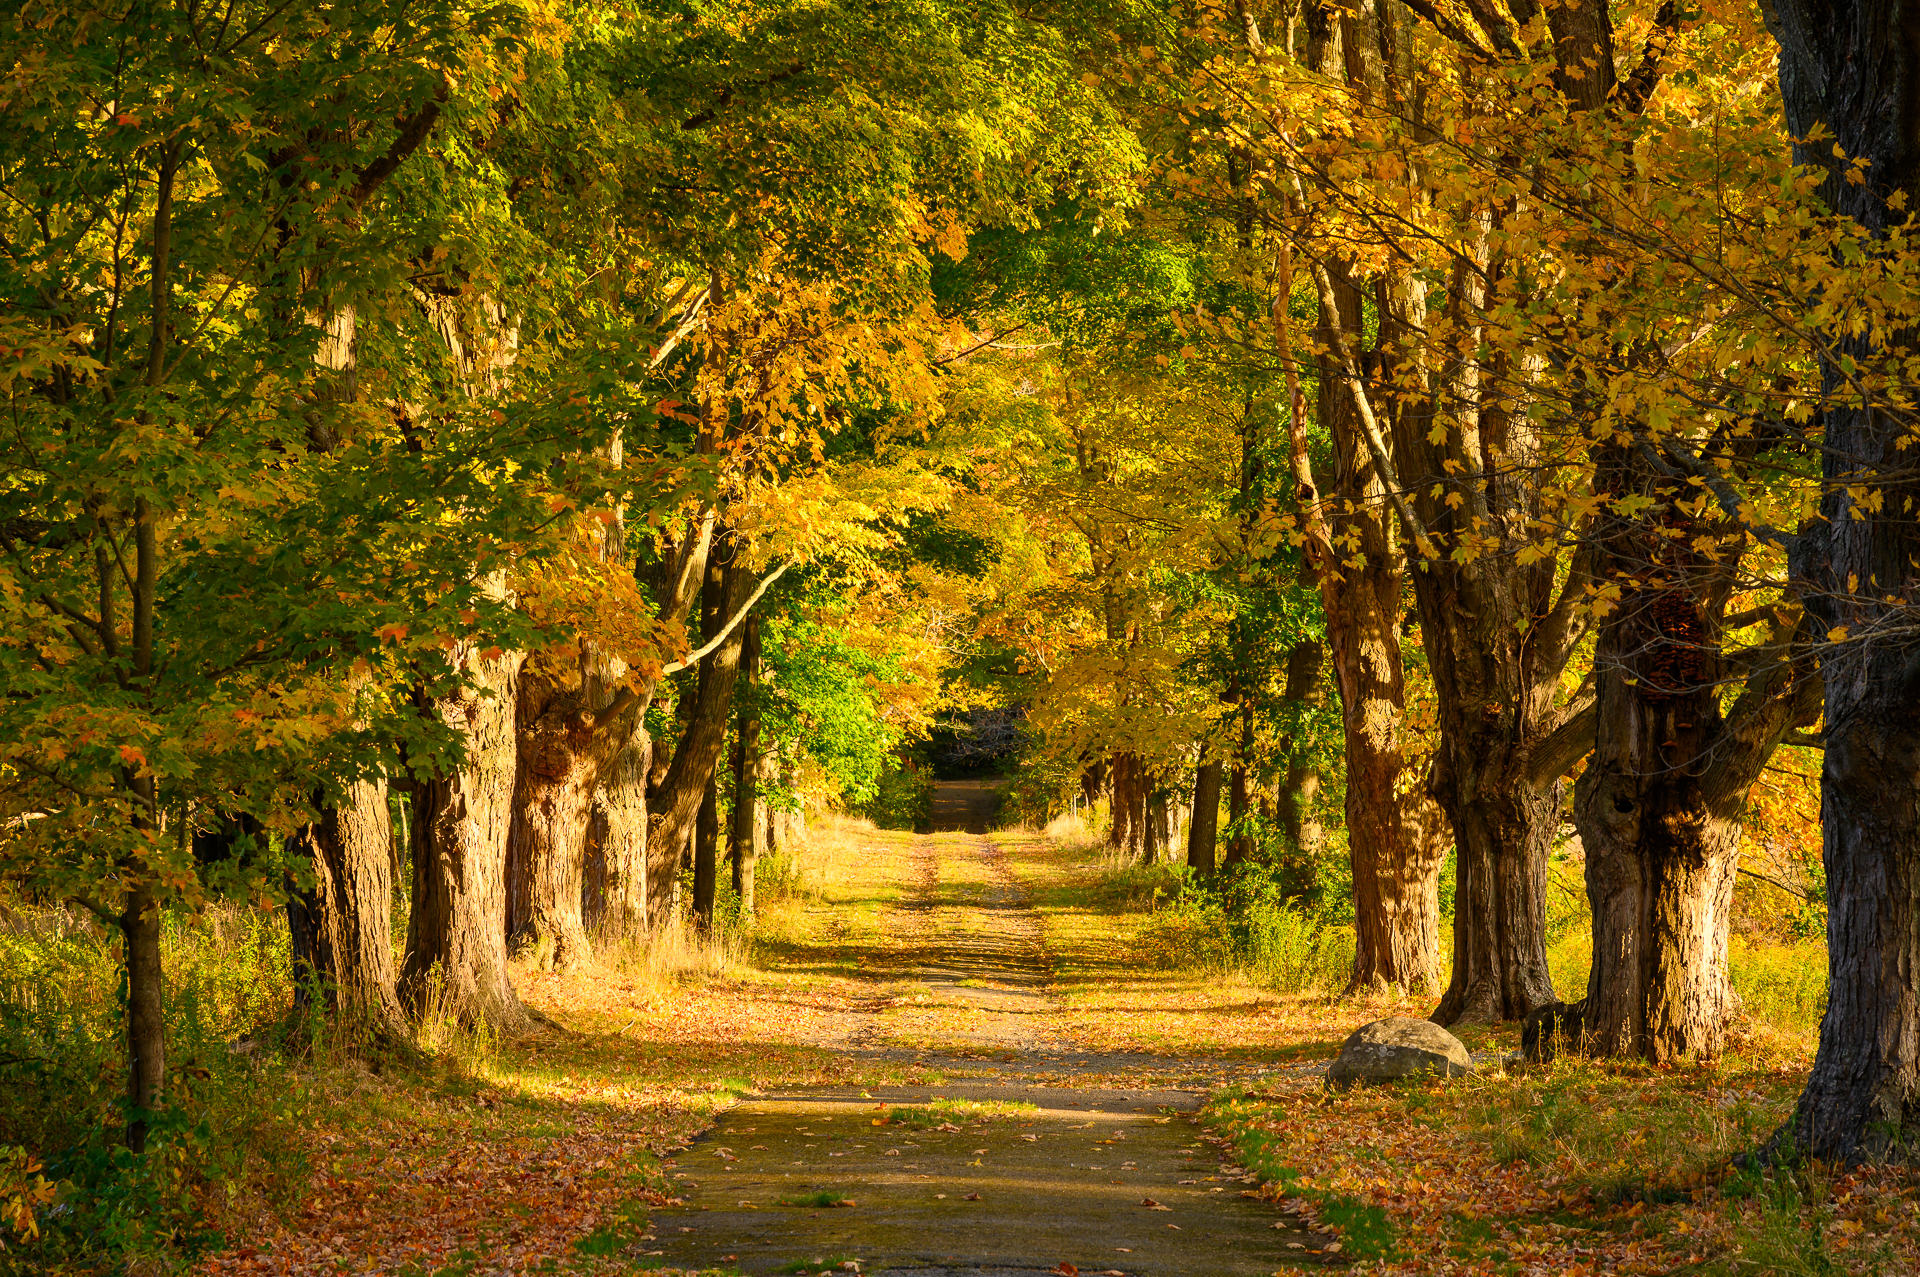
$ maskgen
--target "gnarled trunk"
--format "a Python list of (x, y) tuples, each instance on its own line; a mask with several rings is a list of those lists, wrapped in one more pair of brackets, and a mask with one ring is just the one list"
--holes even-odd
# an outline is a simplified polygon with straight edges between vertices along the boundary
[(512, 1033), (530, 1028), (530, 1020), (510, 984), (507, 965), (505, 866), (517, 767), (515, 711), (523, 652), (469, 657), (473, 688), (435, 703), (432, 710), (465, 740), (466, 760), (452, 773), (418, 782), (413, 789), (412, 848), (414, 887), (406, 954), (400, 982), (402, 997), (417, 1015), (438, 1014)]
[(543, 665), (530, 665), (521, 675), (518, 702), (518, 767), (513, 809), (512, 856), (519, 862), (528, 885), (524, 938), (540, 952), (544, 966), (568, 970), (590, 957), (591, 947), (583, 914), (583, 880), (588, 831), (604, 772), (629, 739), (628, 723), (642, 711), (645, 701), (629, 692), (616, 697), (603, 671), (596, 671), (593, 652), (584, 653), (584, 669), (575, 679)]
[(1724, 718), (1720, 702), (1735, 670), (1721, 647), (1721, 619), (1726, 601), (1738, 587), (1745, 534), (1687, 512), (1694, 489), (1655, 473), (1641, 451), (1609, 446), (1600, 453), (1595, 491), (1611, 496), (1630, 493), (1646, 502), (1639, 514), (1621, 514), (1609, 503), (1595, 522), (1599, 573), (1620, 590), (1618, 602), (1602, 622), (1596, 650), (1597, 726), (1592, 757), (1577, 786), (1576, 808), (1594, 917), (1593, 960), (1584, 1017), (1589, 1050), (1661, 1060), (1717, 1057), (1734, 1000), (1726, 968), (1733, 885), (1746, 795), (1778, 743), (1795, 724), (1817, 718), (1820, 697), (1803, 652), (1794, 652), (1779, 610), (1774, 615), (1774, 640), (1740, 657), (1754, 669)]
[[(1829, 1003), (1812, 1072), (1794, 1117), (1775, 1140), (1799, 1154), (1849, 1161), (1892, 1154), (1911, 1161), (1920, 1147), (1920, 808), (1920, 659), (1910, 639), (1860, 640), (1880, 627), (1899, 633), (1912, 625), (1914, 563), (1920, 562), (1920, 529), (1909, 514), (1915, 491), (1908, 415), (1857, 405), (1855, 373), (1836, 364), (1845, 358), (1870, 371), (1916, 340), (1911, 331), (1833, 336), (1821, 366), (1826, 390), (1822, 518), (1800, 538), (1793, 566), (1822, 629), (1844, 627), (1855, 639), (1822, 655), (1826, 686), (1822, 804), (1828, 901)], [(1780, 79), (1789, 127), (1794, 137), (1817, 137), (1795, 159), (1830, 167), (1823, 193), (1834, 208), (1875, 232), (1905, 220), (1920, 197), (1920, 15), (1892, 0), (1842, 0), (1829, 5), (1776, 4), (1767, 13), (1781, 46)], [(1867, 163), (1865, 181), (1848, 180), (1855, 159)]]
[(289, 900), (289, 921), (294, 941), (296, 1005), (303, 1005), (311, 988), (318, 987), (326, 1011), (348, 1024), (387, 1038), (402, 1038), (405, 1022), (397, 991), (391, 933), (393, 838), (387, 786), (383, 780), (366, 780), (351, 785), (339, 804), (322, 807), (319, 818), (290, 842), (289, 853), (311, 857), (315, 886)]

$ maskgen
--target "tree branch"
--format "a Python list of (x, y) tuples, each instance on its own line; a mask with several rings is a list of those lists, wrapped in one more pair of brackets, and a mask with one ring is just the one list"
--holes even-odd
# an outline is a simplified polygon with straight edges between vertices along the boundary
[[(699, 112), (680, 123), (679, 128), (683, 131), (690, 131), (700, 128), (716, 119), (721, 111), (731, 104), (738, 90), (735, 86), (725, 86), (717, 95), (714, 106)], [(771, 87), (800, 74), (805, 68), (805, 64), (796, 62), (784, 71), (777, 72), (744, 87), (756, 89)]]
[(695, 665), (720, 646), (728, 636), (746, 617), (757, 602), (765, 593), (794, 563), (789, 561), (768, 574), (758, 585), (749, 597), (711, 640), (679, 661), (669, 663), (663, 667), (662, 676), (682, 671)]
[(1590, 695), (1571, 708), (1571, 712), (1561, 725), (1533, 745), (1528, 757), (1528, 779), (1537, 787), (1544, 787), (1561, 777), (1593, 748), (1597, 729), (1597, 697)]
[(450, 91), (444, 78), (436, 88), (434, 97), (412, 114), (399, 120), (400, 131), (384, 155), (356, 171), (354, 185), (349, 194), (350, 202), (356, 206), (364, 203), (374, 192), (428, 137), (439, 117)]
[(1339, 311), (1331, 277), (1323, 263), (1314, 261), (1312, 271), (1324, 313), (1329, 317), (1331, 333), (1340, 369), (1360, 420), (1362, 435), (1375, 466), (1379, 471), (1390, 502), (1399, 514), (1406, 532), (1423, 555), (1429, 558), (1438, 557), (1426, 530), (1406, 499), (1361, 377), (1347, 344), (1346, 334), (1338, 327)]
[(1632, 73), (1616, 85), (1614, 91), (1615, 100), (1627, 114), (1638, 115), (1644, 108), (1658, 82), (1660, 64), (1678, 31), (1679, 17), (1675, 0), (1665, 0), (1656, 15), (1640, 61)]
[(1429, 23), (1438, 32), (1461, 47), (1462, 51), (1469, 53), (1484, 61), (1490, 56), (1490, 52), (1463, 26), (1438, 10), (1431, 0), (1404, 0), (1409, 10)]

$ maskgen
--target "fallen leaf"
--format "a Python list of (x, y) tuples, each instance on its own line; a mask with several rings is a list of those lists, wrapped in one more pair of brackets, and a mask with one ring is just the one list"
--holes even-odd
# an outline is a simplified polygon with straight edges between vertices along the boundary
[(981, 1196), (978, 1192), (967, 1194), (964, 1200), (973, 1201), (977, 1201), (981, 1200)]
[(1079, 1271), (1076, 1265), (1066, 1261), (1060, 1261), (1052, 1271), (1060, 1274), (1064, 1274), (1068, 1277), (1078, 1277)]
[(1156, 1210), (1172, 1210), (1164, 1205), (1149, 1197), (1143, 1199), (1140, 1205), (1143, 1207)]

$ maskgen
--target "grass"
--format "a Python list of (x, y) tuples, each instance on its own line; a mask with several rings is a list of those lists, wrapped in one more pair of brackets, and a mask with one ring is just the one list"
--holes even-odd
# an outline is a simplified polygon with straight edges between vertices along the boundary
[(861, 1263), (856, 1257), (843, 1255), (829, 1258), (818, 1258), (808, 1261), (792, 1261), (777, 1267), (772, 1271), (779, 1274), (802, 1274), (815, 1272), (828, 1273), (835, 1273), (846, 1270), (850, 1265), (856, 1267)]
[(857, 1206), (857, 1202), (831, 1190), (821, 1190), (810, 1194), (792, 1198), (780, 1198), (775, 1200), (777, 1205), (800, 1208), (836, 1208)]
[[(0, 1271), (160, 1273), (240, 1239), (286, 1267), (325, 1268), (341, 1255), (378, 1270), (459, 1277), (510, 1246), (527, 1266), (583, 1274), (632, 1272), (650, 1210), (674, 1194), (675, 1151), (742, 1093), (776, 1086), (927, 1081), (929, 1066), (859, 1059), (834, 1047), (868, 1027), (945, 1041), (965, 1031), (969, 1006), (934, 996), (913, 975), (934, 937), (910, 902), (922, 890), (961, 910), (966, 926), (996, 926), (999, 871), (980, 858), (851, 821), (821, 821), (792, 855), (764, 860), (756, 930), (667, 931), (649, 945), (607, 945), (586, 968), (562, 976), (518, 964), (512, 976), (525, 1001), (565, 1028), (521, 1040), (494, 1041), (429, 1014), (410, 1059), (368, 1057), (353, 1035), (295, 1022), (281, 919), (232, 907), (166, 924), (173, 1110), (161, 1125), (161, 1154), (135, 1168), (112, 1151), (121, 1078), (116, 946), (91, 920), (67, 914), (12, 915), (0, 936), (0, 1206), (31, 1157), (61, 1186), (38, 1243), (0, 1254)], [(1269, 1075), (1256, 1089), (1224, 1090), (1206, 1114), (1224, 1147), (1341, 1244), (1343, 1259), (1389, 1258), (1396, 1266), (1559, 1271), (1580, 1263), (1719, 1276), (1910, 1271), (1916, 1251), (1911, 1181), (1894, 1172), (1742, 1172), (1734, 1161), (1777, 1127), (1801, 1085), (1825, 991), (1820, 946), (1736, 935), (1730, 968), (1744, 1011), (1729, 1057), (1710, 1067), (1653, 1068), (1564, 1057), (1550, 1068), (1331, 1096), (1285, 1066), (1325, 1061), (1354, 1025), (1387, 1014), (1428, 1014), (1430, 999), (1337, 1000), (1352, 942), (1341, 929), (1295, 909), (1252, 910), (1229, 935), (1205, 897), (1183, 893), (1180, 874), (1118, 866), (1093, 847), (1010, 832), (994, 840), (1041, 923), (1051, 978), (1046, 1030), (1066, 1054), (1127, 1053), (1127, 1063), (1083, 1065), (1075, 1077), (1138, 1080), (1161, 1060), (1184, 1077)], [(945, 1101), (879, 1107), (860, 1120), (915, 1129), (1021, 1119), (1028, 1106)], [(1554, 975), (1564, 991), (1584, 984), (1586, 933), (1570, 905), (1554, 914)], [(1474, 1048), (1514, 1050), (1515, 1026), (1461, 1030)], [(790, 1204), (822, 1209), (846, 1200), (829, 1191)]]
[(992, 1120), (1017, 1118), (1037, 1113), (1037, 1106), (1027, 1101), (994, 1101), (984, 1102), (940, 1099), (923, 1106), (893, 1106), (883, 1118), (872, 1119), (872, 1125), (900, 1125), (921, 1129), (968, 1124), (983, 1126)]

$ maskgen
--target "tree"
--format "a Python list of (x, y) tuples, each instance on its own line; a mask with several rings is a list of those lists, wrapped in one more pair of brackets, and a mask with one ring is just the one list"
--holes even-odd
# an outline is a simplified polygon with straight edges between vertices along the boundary
[[(321, 940), (351, 999), (384, 1016), (388, 995), (378, 932), (336, 908), (361, 840), (339, 820), (380, 771), (365, 734), (437, 744), (368, 677), (409, 626), (447, 634), (470, 612), (478, 632), (500, 618), (454, 566), (458, 520), (421, 521), (421, 498), (461, 501), (485, 486), (461, 459), (428, 445), (400, 465), (341, 382), (354, 374), (341, 349), (353, 297), (393, 269), (390, 246), (358, 232), (363, 209), (420, 144), (456, 66), (483, 62), (499, 28), (463, 10), (240, 6), (218, 18), (194, 5), (142, 4), (54, 11), (7, 27), (10, 105), (21, 123), (0, 146), (0, 176), (11, 196), (1, 264), (11, 436), (0, 525), (5, 626), (5, 874), (49, 895), (79, 900), (122, 932), (128, 987), (127, 1144), (140, 1150), (166, 1078), (160, 911), (205, 900), (188, 853), (194, 823), (241, 816), (285, 837), (314, 826), (319, 795)], [(444, 651), (432, 646), (416, 656), (429, 684), (446, 680)]]
[(1920, 165), (1920, 104), (1883, 86), (1911, 83), (1916, 73), (1913, 14), (1875, 0), (1826, 6), (1776, 4), (1767, 14), (1780, 46), (1779, 80), (1798, 160), (1824, 179), (1819, 193), (1833, 212), (1853, 225), (1858, 239), (1833, 246), (1841, 295), (1809, 307), (1821, 376), (1822, 478), (1820, 517), (1794, 544), (1793, 574), (1831, 642), (1820, 654), (1825, 686), (1824, 768), (1821, 789), (1829, 911), (1830, 998), (1808, 1087), (1774, 1147), (1834, 1160), (1913, 1155), (1912, 1126), (1920, 1099), (1920, 1004), (1911, 956), (1920, 945), (1920, 717), (1915, 716), (1912, 565), (1920, 559), (1920, 532), (1909, 517), (1915, 482), (1907, 452), (1914, 435), (1912, 380), (1903, 363), (1912, 349), (1915, 310), (1905, 298), (1889, 301), (1846, 288), (1848, 275), (1906, 252)]

